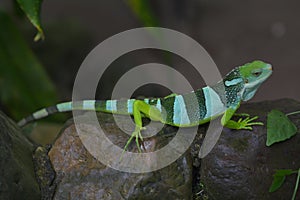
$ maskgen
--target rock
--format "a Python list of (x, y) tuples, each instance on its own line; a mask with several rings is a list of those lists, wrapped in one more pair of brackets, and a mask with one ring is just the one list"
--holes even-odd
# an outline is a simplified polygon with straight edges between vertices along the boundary
[(26, 138), (22, 133), (19, 127), (11, 120), (0, 111), (0, 177), (0, 199), (40, 199), (40, 192), (38, 184), (35, 179), (34, 170), (32, 159), (32, 154), (34, 147)]
[[(119, 171), (106, 166), (93, 157), (86, 149), (76, 132), (77, 131), (73, 123), (65, 128), (56, 140), (49, 153), (49, 156), (56, 173), (58, 181), (56, 191), (54, 195), (54, 199), (70, 199), (74, 200), (79, 199), (148, 199), (191, 199), (192, 193), (192, 164), (189, 152), (186, 153), (175, 162), (164, 168), (153, 172), (145, 173), (131, 173)], [(128, 138), (113, 122), (112, 114), (99, 113), (99, 121), (105, 122), (100, 124), (106, 131), (107, 135), (114, 144), (119, 144), (123, 147)], [(168, 138), (158, 136), (154, 139), (144, 140), (146, 149), (156, 149), (165, 143)], [(86, 131), (92, 133), (95, 125), (87, 124), (80, 124)], [(174, 133), (176, 129), (172, 127), (168, 127), (163, 130), (169, 133)], [(130, 146), (132, 151), (137, 151), (134, 147), (135, 143)]]
[[(201, 161), (201, 181), (205, 186), (210, 199), (220, 199), (224, 200), (228, 199), (241, 199), (245, 200), (260, 199), (268, 200), (275, 199), (291, 199), (296, 181), (296, 175), (288, 176), (282, 187), (277, 191), (273, 193), (269, 193), (268, 191), (273, 179), (272, 175), (276, 169), (290, 169), (297, 170), (300, 166), (300, 135), (299, 133), (290, 139), (281, 143), (277, 143), (269, 147), (266, 146), (266, 126), (254, 126), (253, 131), (239, 130), (240, 131), (224, 128), (221, 136), (213, 150)], [(300, 103), (287, 99), (261, 102), (242, 105), (239, 112), (249, 113), (252, 116), (260, 116), (259, 120), (266, 124), (266, 117), (268, 112), (272, 109), (278, 109), (285, 113), (300, 110)], [(289, 116), (299, 129), (300, 125), (299, 115)], [(298, 191), (297, 197), (300, 198), (300, 192)]]
[(36, 148), (33, 155), (34, 169), (36, 176), (41, 192), (41, 199), (44, 200), (51, 200), (53, 197), (55, 192), (56, 186), (56, 174), (52, 166), (48, 153), (51, 147), (51, 145), (47, 145), (44, 147), (45, 146), (40, 146)]

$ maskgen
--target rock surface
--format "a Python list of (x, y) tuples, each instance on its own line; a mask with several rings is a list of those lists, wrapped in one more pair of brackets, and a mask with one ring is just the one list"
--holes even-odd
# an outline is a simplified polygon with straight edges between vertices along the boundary
[[(69, 123), (58, 137), (49, 152), (47, 148), (38, 147), (32, 157), (34, 147), (23, 135), (18, 127), (0, 112), (1, 137), (0, 142), (0, 165), (1, 169), (0, 180), (0, 199), (146, 199), (192, 199), (192, 187), (194, 194), (194, 199), (198, 199), (208, 195), (210, 199), (291, 199), (297, 176), (288, 176), (282, 187), (277, 191), (273, 193), (268, 192), (275, 169), (298, 169), (300, 165), (299, 155), (300, 151), (300, 137), (299, 133), (289, 140), (266, 147), (266, 126), (255, 126), (253, 131), (238, 131), (224, 128), (221, 136), (213, 150), (203, 159), (196, 158), (193, 162), (190, 156), (197, 157), (202, 141), (207, 126), (201, 126), (198, 130), (198, 134), (190, 150), (182, 155), (177, 161), (162, 169), (148, 173), (131, 173), (119, 171), (108, 167), (97, 160), (86, 150), (77, 134), (73, 123)], [(278, 109), (285, 113), (300, 110), (300, 103), (292, 100), (284, 99), (283, 100), (246, 104), (242, 105), (239, 111), (248, 113), (252, 116), (258, 115), (261, 121), (266, 124), (266, 114), (273, 109)], [(102, 128), (106, 130), (107, 137), (116, 145), (123, 148), (128, 138), (113, 122), (112, 115), (100, 113), (99, 118)], [(159, 149), (171, 141), (177, 129), (167, 125), (160, 134), (155, 137), (144, 139), (145, 149), (151, 151)], [(300, 128), (299, 114), (288, 117)], [(90, 133), (95, 127), (91, 124), (83, 124), (83, 128)], [(138, 152), (134, 142), (128, 147), (131, 152)], [(36, 182), (34, 171), (38, 177)], [(296, 199), (300, 197), (299, 190)], [(201, 173), (201, 180), (197, 179)]]
[(53, 199), (57, 183), (56, 182), (56, 174), (52, 166), (48, 153), (51, 147), (51, 145), (44, 146), (46, 147), (41, 146), (37, 147), (34, 152), (33, 155), (34, 169), (36, 176), (37, 181), (39, 185), (41, 193), (41, 200), (49, 200)]
[(34, 148), (32, 144), (28, 141), (16, 124), (1, 112), (0, 113), (0, 200), (17, 199), (40, 199), (40, 190), (37, 182), (35, 179), (33, 164), (32, 159), (32, 153)]
[[(273, 193), (269, 193), (268, 191), (273, 179), (274, 170), (279, 169), (290, 169), (297, 170), (300, 166), (300, 134), (298, 133), (290, 139), (281, 143), (277, 143), (269, 147), (266, 146), (266, 126), (255, 126), (252, 132), (243, 130), (239, 131), (224, 128), (221, 136), (213, 150), (203, 159), (201, 165), (201, 181), (205, 186), (209, 195), (210, 199), (222, 200), (237, 199), (249, 200), (260, 199), (268, 200), (275, 199), (291, 199), (296, 181), (296, 176), (288, 176), (282, 187), (277, 191)], [(300, 110), (300, 103), (292, 100), (283, 99), (282, 100), (262, 102), (242, 105), (239, 112), (246, 112), (253, 116), (258, 115), (261, 121), (266, 125), (266, 120), (267, 112), (273, 109), (277, 109), (285, 113)], [(288, 116), (296, 125), (300, 129), (300, 115)], [(300, 199), (300, 192), (298, 191), (297, 198)]]
[[(192, 166), (191, 157), (188, 152), (181, 157), (177, 161), (166, 167), (157, 171), (146, 173), (132, 173), (122, 172), (108, 167), (101, 163), (90, 154), (83, 145), (77, 133), (73, 123), (65, 128), (55, 142), (49, 153), (50, 158), (57, 175), (57, 187), (54, 195), (54, 199), (104, 199), (172, 199), (191, 199), (192, 193)], [(106, 122), (102, 124), (103, 128), (107, 130), (107, 135), (114, 144), (119, 144), (124, 145), (128, 138), (125, 134), (112, 123), (112, 115), (100, 113), (100, 121)], [(161, 143), (156, 140), (146, 140), (145, 142), (150, 149), (158, 147)], [(92, 131), (93, 125), (84, 124), (85, 131)], [(174, 132), (175, 128), (167, 128), (170, 132)], [(135, 146), (135, 142), (130, 146)]]

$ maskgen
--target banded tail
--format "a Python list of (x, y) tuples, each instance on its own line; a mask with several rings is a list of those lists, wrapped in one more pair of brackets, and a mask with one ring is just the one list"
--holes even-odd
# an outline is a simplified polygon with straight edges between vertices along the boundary
[(74, 102), (66, 102), (60, 103), (56, 105), (41, 109), (26, 117), (19, 121), (18, 124), (20, 127), (24, 126), (29, 123), (46, 117), (55, 113), (69, 112), (74, 110), (93, 111), (97, 111), (110, 113), (123, 114), (131, 114), (134, 112), (132, 111), (134, 99), (130, 99), (128, 100), (86, 100)]

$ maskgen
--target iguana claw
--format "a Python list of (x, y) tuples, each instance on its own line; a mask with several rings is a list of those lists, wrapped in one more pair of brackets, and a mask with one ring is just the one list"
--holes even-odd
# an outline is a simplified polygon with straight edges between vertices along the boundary
[(234, 113), (233, 115), (237, 117), (249, 117), (251, 116), (247, 113)]

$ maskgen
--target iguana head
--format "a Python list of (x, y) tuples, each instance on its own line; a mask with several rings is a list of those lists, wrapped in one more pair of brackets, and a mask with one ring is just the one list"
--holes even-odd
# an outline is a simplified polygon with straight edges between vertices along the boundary
[(239, 72), (244, 82), (244, 87), (242, 91), (241, 92), (241, 97), (243, 101), (247, 101), (253, 97), (259, 87), (272, 73), (272, 65), (261, 61), (253, 61), (253, 62), (245, 64), (245, 65), (239, 67)]

